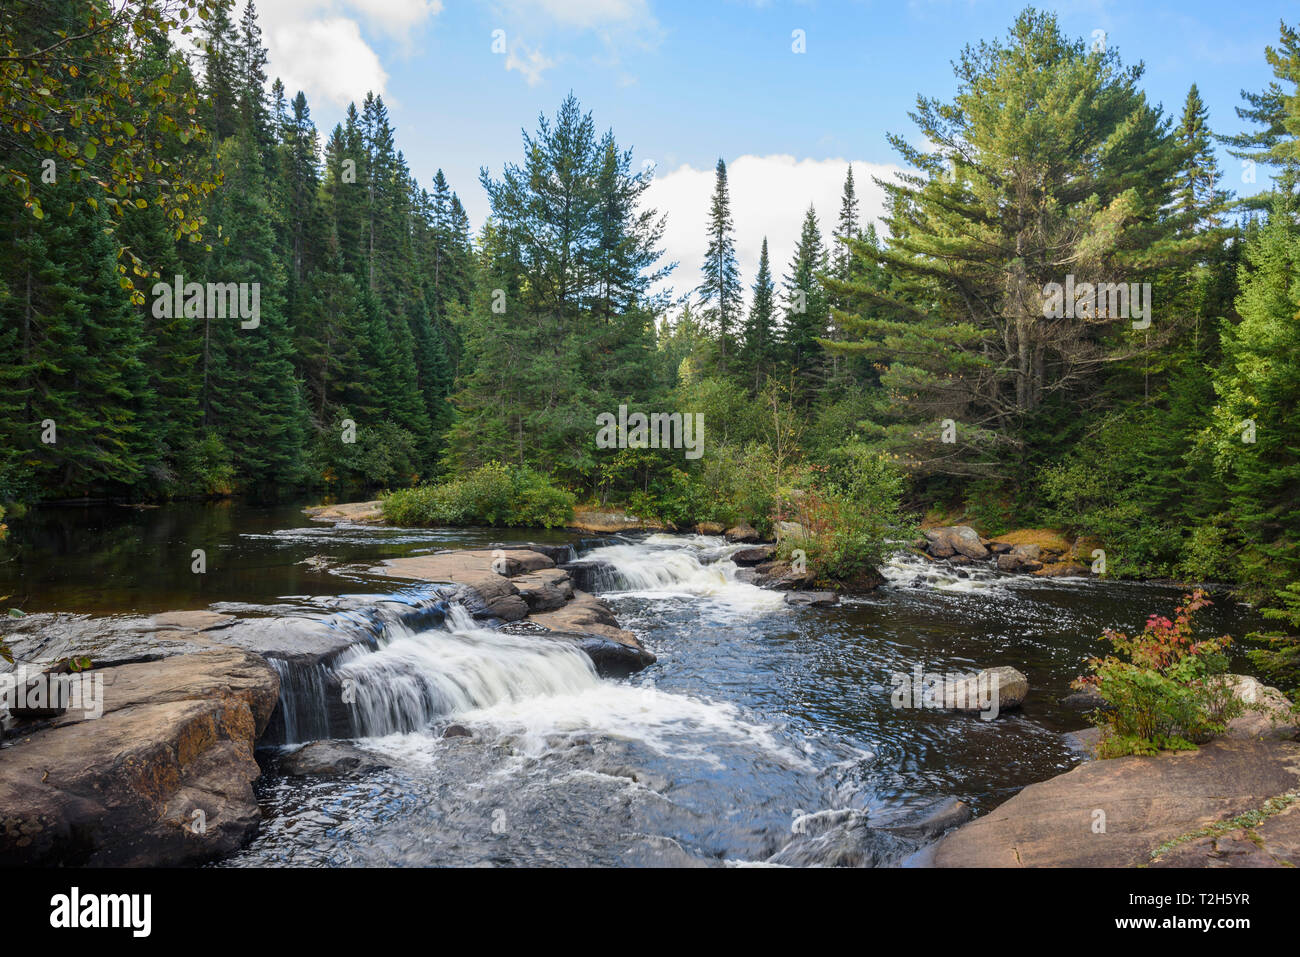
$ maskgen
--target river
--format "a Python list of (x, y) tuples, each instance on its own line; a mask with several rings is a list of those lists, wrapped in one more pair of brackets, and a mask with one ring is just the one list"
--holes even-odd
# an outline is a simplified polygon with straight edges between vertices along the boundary
[[(1081, 759), (1061, 737), (1086, 721), (1057, 704), (1106, 627), (1136, 630), (1150, 613), (1170, 614), (1180, 592), (1163, 585), (999, 575), (989, 569), (947, 569), (901, 555), (884, 568), (886, 586), (827, 608), (791, 608), (779, 594), (735, 580), (734, 547), (713, 536), (650, 535), (586, 550), (574, 532), (408, 529), (312, 523), (296, 507), (226, 504), (138, 510), (112, 507), (41, 509), (16, 523), (0, 564), (0, 591), (25, 610), (119, 615), (236, 603), (285, 605), (325, 595), (391, 593), (411, 586), (356, 570), (385, 558), (501, 542), (574, 542), (581, 558), (607, 567), (601, 596), (659, 660), (627, 680), (600, 678), (586, 657), (573, 648), (481, 627), (458, 609), (433, 627), (388, 623), (377, 647), (347, 652), (333, 667), (360, 689), (355, 715), (359, 744), (391, 766), (356, 778), (301, 779), (278, 774), (277, 748), (264, 749), (258, 791), (265, 818), (259, 837), (224, 865), (743, 865), (763, 862), (785, 845), (805, 815), (844, 810), (881, 824), (942, 797), (956, 797), (984, 814), (1025, 786), (1064, 771)], [(1032, 692), (1023, 709), (990, 720), (942, 711), (891, 707), (892, 673), (959, 672), (1005, 664), (1027, 674)], [(1242, 635), (1260, 624), (1251, 611), (1220, 596), (1201, 621), (1203, 633)], [(473, 738), (443, 738), (441, 732), (452, 721), (472, 729)], [(192, 572), (193, 549), (205, 550), (207, 572)]]

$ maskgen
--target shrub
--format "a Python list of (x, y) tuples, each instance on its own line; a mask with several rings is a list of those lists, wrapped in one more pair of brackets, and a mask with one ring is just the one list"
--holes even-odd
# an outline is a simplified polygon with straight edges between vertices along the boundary
[(479, 525), (547, 528), (562, 525), (570, 519), (576, 498), (572, 493), (554, 485), (548, 477), (526, 467), (507, 466), (497, 462), (491, 462), (448, 482), (394, 491), (383, 497), (384, 516), (394, 524), (412, 526), (457, 525)]
[(1149, 618), (1142, 633), (1134, 637), (1108, 629), (1102, 638), (1113, 645), (1116, 653), (1088, 661), (1092, 674), (1074, 681), (1075, 688), (1096, 690), (1110, 707), (1093, 715), (1103, 734), (1098, 756), (1105, 758), (1133, 754), (1154, 754), (1161, 750), (1190, 750), (1224, 730), (1228, 721), (1244, 710), (1223, 676), (1227, 670), (1227, 657), (1223, 650), (1232, 642), (1228, 636), (1200, 641), (1193, 640), (1192, 620), (1197, 611), (1211, 603), (1202, 590), (1195, 590), (1175, 612), (1174, 620), (1154, 615)]
[(873, 573), (894, 549), (893, 541), (910, 538), (915, 532), (902, 515), (899, 508), (904, 486), (904, 475), (883, 455), (873, 452), (859, 443), (837, 449), (816, 481), (797, 494), (787, 496), (777, 517), (800, 523), (810, 536), (799, 540), (786, 539), (781, 543), (780, 556), (789, 561), (795, 548), (804, 549), (809, 568), (820, 581), (845, 582)]

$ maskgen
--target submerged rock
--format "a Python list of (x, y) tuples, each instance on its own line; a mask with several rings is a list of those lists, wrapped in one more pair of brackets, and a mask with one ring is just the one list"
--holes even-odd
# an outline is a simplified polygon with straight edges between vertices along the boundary
[(390, 766), (376, 755), (345, 741), (331, 740), (322, 740), (309, 743), (281, 758), (279, 765), (281, 773), (291, 776), (339, 776), (347, 774), (358, 774)]
[(877, 823), (876, 827), (897, 836), (920, 842), (932, 841), (948, 830), (966, 823), (973, 817), (972, 809), (965, 803), (953, 797), (947, 797), (886, 822)]
[(845, 809), (821, 811), (796, 819), (793, 825), (795, 833), (789, 843), (767, 859), (767, 863), (795, 867), (886, 867), (896, 865), (918, 848), (915, 842), (869, 825), (867, 813), (859, 810)]
[(785, 604), (807, 607), (824, 607), (838, 604), (840, 598), (835, 592), (825, 591), (793, 591), (787, 593), (784, 597)]

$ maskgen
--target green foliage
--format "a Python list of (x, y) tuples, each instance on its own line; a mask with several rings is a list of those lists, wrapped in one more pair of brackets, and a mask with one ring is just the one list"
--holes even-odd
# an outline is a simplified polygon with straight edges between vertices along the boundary
[(338, 485), (345, 489), (386, 488), (406, 485), (417, 479), (420, 457), (415, 436), (388, 420), (370, 424), (353, 422), (355, 434), (353, 442), (344, 441), (344, 435), (349, 432), (344, 423), (350, 419), (347, 410), (343, 409), (337, 413), (333, 424), (316, 435), (309, 458), (309, 469), (329, 486)]
[(1249, 634), (1246, 639), (1261, 646), (1249, 649), (1247, 655), (1263, 674), (1287, 690), (1292, 700), (1300, 704), (1300, 582), (1293, 582), (1276, 594), (1276, 603), (1260, 610), (1265, 617), (1283, 623), (1283, 629)]
[(1227, 722), (1245, 709), (1224, 678), (1229, 663), (1223, 650), (1232, 642), (1228, 637), (1196, 641), (1193, 635), (1193, 616), (1210, 602), (1203, 591), (1198, 590), (1184, 598), (1184, 604), (1176, 609), (1174, 620), (1154, 615), (1149, 618), (1142, 633), (1133, 637), (1108, 629), (1102, 637), (1113, 646), (1115, 653), (1088, 660), (1090, 674), (1075, 681), (1074, 687), (1097, 691), (1109, 706), (1093, 716), (1103, 733), (1098, 756), (1105, 758), (1133, 754), (1153, 754), (1161, 750), (1190, 750), (1226, 729)]
[(399, 526), (446, 526), (479, 525), (519, 527), (559, 527), (571, 519), (576, 497), (570, 492), (556, 486), (545, 476), (527, 467), (506, 466), (498, 462), (490, 462), (452, 481), (395, 491), (383, 498), (383, 509), (386, 519)]
[(915, 526), (902, 515), (900, 505), (906, 479), (891, 461), (858, 442), (836, 450), (822, 471), (808, 473), (817, 477), (805, 487), (785, 496), (777, 519), (797, 522), (809, 535), (782, 540), (779, 554), (789, 561), (795, 548), (805, 551), (807, 565), (818, 580), (834, 583), (851, 583), (862, 578), (870, 579), (899, 542), (915, 536)]

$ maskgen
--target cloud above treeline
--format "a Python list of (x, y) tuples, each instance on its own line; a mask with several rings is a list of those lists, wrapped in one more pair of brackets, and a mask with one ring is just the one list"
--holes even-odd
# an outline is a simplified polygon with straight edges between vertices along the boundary
[[(767, 236), (774, 277), (779, 286), (797, 244), (802, 221), (810, 203), (816, 210), (825, 245), (830, 248), (839, 211), (844, 180), (850, 161), (842, 158), (812, 159), (780, 154), (766, 156), (744, 155), (727, 162), (732, 214), (735, 225), (737, 258), (747, 302), (756, 275), (762, 240)], [(646, 194), (646, 203), (669, 216), (663, 243), (667, 260), (679, 263), (669, 282), (678, 295), (697, 286), (707, 242), (707, 221), (715, 179), (714, 166), (700, 169), (684, 164), (670, 171), (657, 170), (654, 182)], [(900, 167), (853, 160), (852, 164), (862, 228), (884, 214), (884, 194), (872, 177), (891, 180)]]

